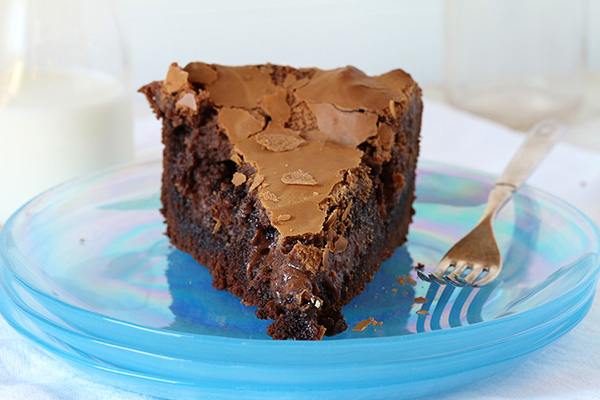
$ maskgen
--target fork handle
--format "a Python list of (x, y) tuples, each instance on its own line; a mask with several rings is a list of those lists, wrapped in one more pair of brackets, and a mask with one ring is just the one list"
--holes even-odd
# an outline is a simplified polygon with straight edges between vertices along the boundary
[(563, 122), (553, 119), (548, 119), (537, 124), (532, 128), (523, 144), (520, 147), (496, 182), (496, 185), (507, 185), (511, 186), (516, 190), (521, 186), (554, 145), (566, 132), (566, 126)]
[(491, 222), (502, 207), (512, 196), (515, 191), (520, 187), (535, 169), (554, 145), (566, 132), (566, 126), (563, 122), (553, 119), (548, 119), (537, 124), (531, 129), (524, 142), (515, 154), (503, 172), (497, 180), (493, 189), (489, 194), (487, 206), (481, 219), (489, 218)]

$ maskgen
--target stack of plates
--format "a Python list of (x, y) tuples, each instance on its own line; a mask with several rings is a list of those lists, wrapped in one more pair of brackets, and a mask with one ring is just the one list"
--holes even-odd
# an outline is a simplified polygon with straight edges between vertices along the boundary
[[(518, 363), (520, 357), (544, 346), (574, 327), (585, 315), (591, 304), (599, 271), (600, 240), (597, 226), (574, 208), (542, 192), (524, 187), (499, 216), (495, 227), (506, 265), (499, 279), (490, 286), (479, 288), (442, 287), (416, 280), (414, 266), (419, 262), (432, 269), (447, 249), (477, 222), (493, 182), (491, 177), (440, 164), (422, 163), (418, 171), (416, 213), (407, 243), (383, 264), (374, 281), (343, 310), (350, 327), (370, 317), (383, 324), (314, 342), (272, 341), (265, 333), (269, 322), (256, 319), (253, 308), (244, 306), (232, 295), (212, 289), (208, 270), (169, 245), (159, 208), (160, 162), (124, 166), (67, 183), (42, 194), (19, 210), (0, 231), (0, 310), (13, 327), (51, 353), (109, 383), (140, 392), (168, 398), (197, 397), (278, 399), (311, 396), (315, 398), (378, 399), (416, 397), (470, 383)], [(426, 302), (414, 302), (416, 297), (426, 297)]]

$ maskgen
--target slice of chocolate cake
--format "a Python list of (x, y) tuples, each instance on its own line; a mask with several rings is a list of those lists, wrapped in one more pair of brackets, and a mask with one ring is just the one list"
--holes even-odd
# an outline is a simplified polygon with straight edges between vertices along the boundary
[(341, 310), (352, 298), (363, 291), (383, 261), (405, 240), (411, 218), (422, 106), (420, 89), (408, 74), (398, 69), (373, 78), (352, 67), (326, 71), (311, 68), (301, 69), (271, 65), (236, 67), (191, 63), (182, 69), (173, 63), (164, 81), (154, 82), (141, 88), (163, 124), (164, 166), (161, 197), (168, 235), (173, 244), (210, 269), (216, 289), (225, 289), (242, 299), (244, 304), (257, 307), (257, 317), (274, 320), (267, 333), (275, 339), (319, 339), (339, 333), (347, 328)]

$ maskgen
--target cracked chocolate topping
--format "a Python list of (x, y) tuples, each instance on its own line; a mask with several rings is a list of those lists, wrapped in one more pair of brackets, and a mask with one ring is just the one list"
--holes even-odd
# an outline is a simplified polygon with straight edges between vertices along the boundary
[[(176, 106), (185, 107), (191, 114), (197, 110), (197, 100), (193, 85), (207, 91), (218, 112), (218, 119), (233, 146), (232, 159), (237, 163), (248, 162), (256, 172), (251, 176), (243, 176), (237, 171), (234, 177), (234, 185), (248, 185), (249, 191), (256, 191), (273, 225), (283, 237), (323, 232), (327, 216), (327, 201), (335, 185), (343, 181), (346, 172), (359, 166), (363, 153), (357, 146), (375, 136), (384, 152), (393, 141), (393, 133), (385, 121), (386, 116), (395, 116), (403, 105), (408, 103), (405, 92), (414, 83), (408, 74), (398, 70), (372, 78), (352, 66), (328, 71), (316, 69), (291, 70), (287, 73), (274, 74), (269, 65), (237, 67), (228, 67), (194, 62), (182, 69), (175, 64), (170, 67), (163, 88), (170, 93), (180, 92)], [(345, 243), (340, 243), (340, 249), (345, 247)]]

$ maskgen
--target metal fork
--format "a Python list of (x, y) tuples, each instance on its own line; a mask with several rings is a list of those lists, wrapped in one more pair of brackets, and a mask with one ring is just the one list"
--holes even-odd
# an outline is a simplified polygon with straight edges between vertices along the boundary
[(474, 228), (451, 248), (442, 259), (433, 273), (426, 274), (419, 270), (417, 272), (420, 278), (426, 281), (457, 286), (480, 286), (488, 284), (498, 277), (502, 268), (502, 256), (493, 231), (493, 222), (498, 213), (527, 178), (566, 130), (566, 125), (557, 120), (545, 120), (534, 126), (523, 143), (496, 182), (494, 187), (489, 194), (487, 205), (481, 218)]

